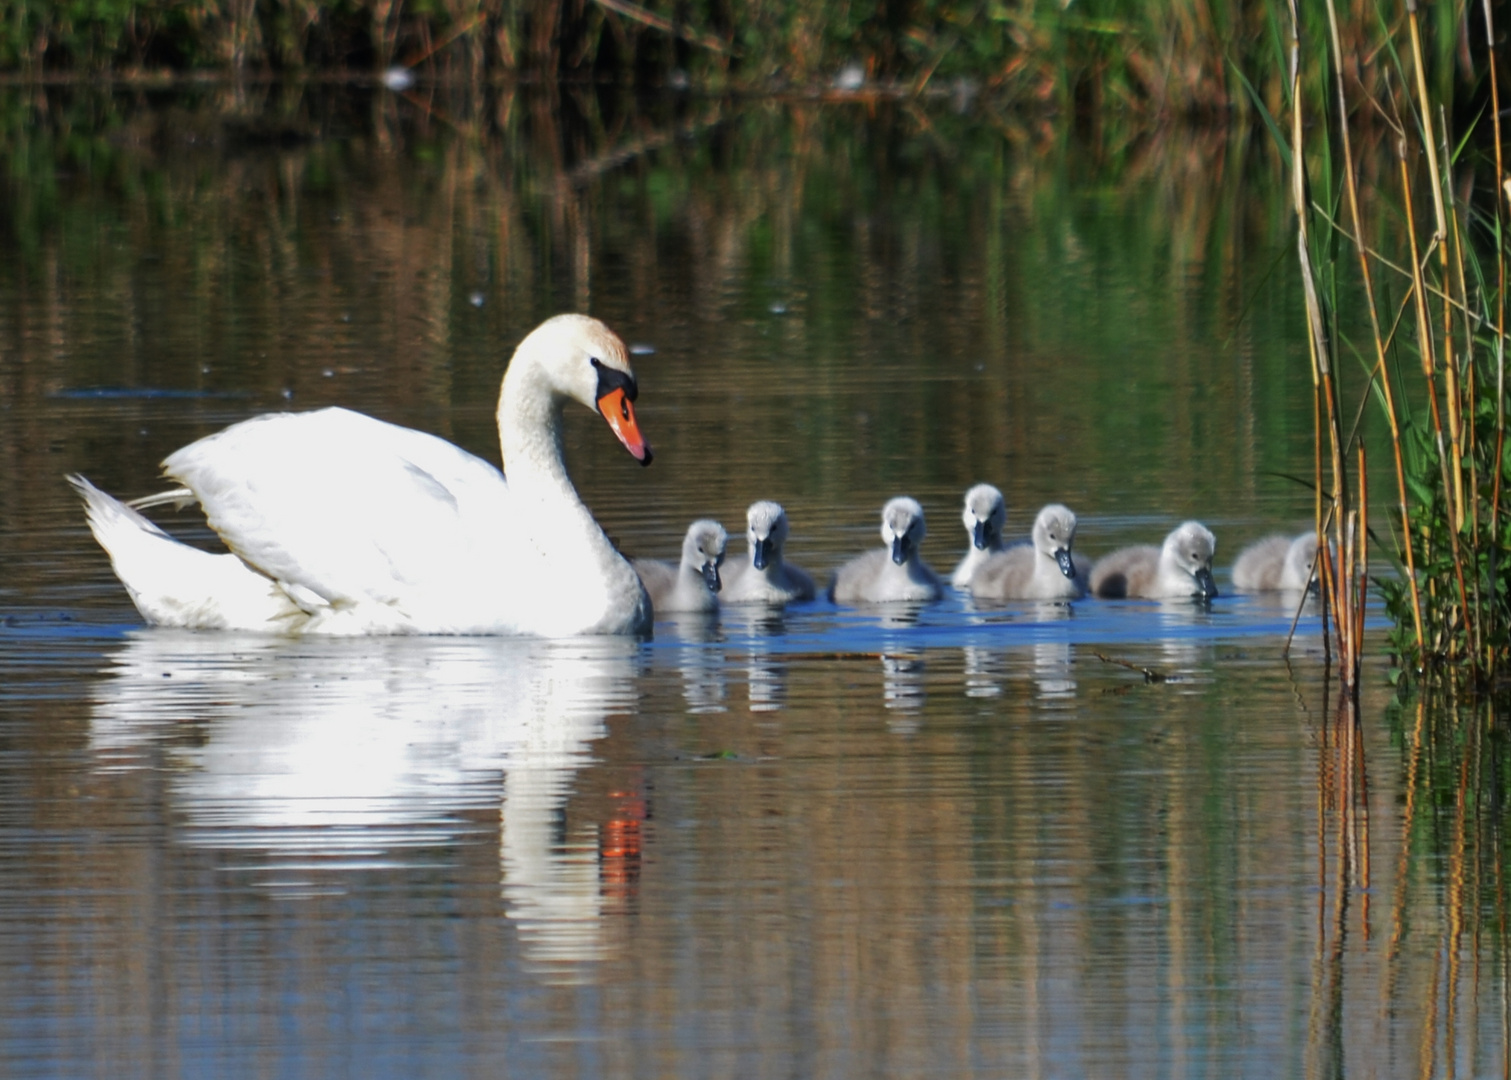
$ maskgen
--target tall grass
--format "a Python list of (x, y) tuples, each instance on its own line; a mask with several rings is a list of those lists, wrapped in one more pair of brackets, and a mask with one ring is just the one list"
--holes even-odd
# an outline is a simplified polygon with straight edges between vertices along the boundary
[[(1323, 581), (1346, 685), (1357, 679), (1368, 531), (1363, 444), (1348, 417), (1372, 401), (1387, 423), (1394, 469), (1393, 508), (1381, 531), (1399, 571), (1379, 581), (1395, 623), (1394, 647), (1405, 668), (1453, 666), (1482, 681), (1501, 671), (1511, 649), (1511, 615), (1505, 571), (1511, 540), (1501, 492), (1509, 469), (1505, 436), (1505, 200), (1511, 197), (1504, 170), (1494, 14), (1490, 0), (1455, 8), (1461, 18), (1480, 17), (1482, 51), (1474, 63), (1484, 106), (1462, 128), (1430, 59), (1422, 12), (1409, 0), (1398, 18), (1381, 6), (1378, 38), (1363, 52), (1348, 51), (1333, 0), (1319, 40), (1306, 40), (1307, 21), (1292, 0), (1289, 98), (1290, 138), (1281, 148), (1291, 167), (1314, 379), (1318, 392), (1318, 531), (1333, 541), (1323, 552)], [(1327, 73), (1330, 90), (1326, 116), (1315, 115), (1299, 88), (1299, 72), (1308, 65)], [(1363, 307), (1370, 341), (1354, 342), (1339, 332), (1341, 306)], [(1339, 356), (1354, 355), (1363, 376), (1347, 409), (1340, 386)], [(1357, 492), (1348, 481), (1350, 457), (1358, 453)], [(1368, 168), (1354, 148), (1362, 142), (1373, 148)]]

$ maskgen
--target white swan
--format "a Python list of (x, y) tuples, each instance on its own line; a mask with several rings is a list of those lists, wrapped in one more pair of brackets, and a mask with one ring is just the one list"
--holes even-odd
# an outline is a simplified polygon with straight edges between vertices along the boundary
[(1019, 544), (992, 555), (977, 569), (969, 584), (971, 596), (980, 599), (1070, 600), (1084, 597), (1086, 581), (1084, 565), (1078, 566), (1072, 555), (1077, 519), (1072, 511), (1060, 504), (1051, 504), (1042, 508), (1034, 523), (1029, 544)]
[(967, 589), (977, 569), (993, 555), (1005, 550), (1002, 534), (1007, 514), (1004, 497), (997, 487), (982, 482), (970, 488), (965, 494), (962, 521), (971, 539), (971, 546), (952, 574), (951, 585), (958, 589)]
[(701, 518), (690, 525), (684, 537), (679, 565), (652, 559), (635, 559), (632, 564), (651, 599), (655, 614), (682, 612), (710, 612), (718, 609), (721, 584), (719, 570), (724, 558), (727, 536), (725, 529), (716, 521)]
[(1173, 598), (1191, 596), (1214, 597), (1218, 595), (1211, 569), (1216, 542), (1212, 533), (1198, 522), (1189, 521), (1180, 525), (1168, 535), (1162, 547), (1139, 545), (1123, 548), (1100, 559), (1093, 567), (1090, 578), (1090, 591), (1099, 597)]
[(747, 511), (747, 530), (748, 560), (730, 567), (720, 597), (721, 604), (763, 603), (777, 604), (814, 599), (815, 587), (811, 576), (801, 569), (786, 562), (784, 558), (784, 545), (790, 530), (783, 506), (773, 501), (762, 500), (751, 504)]
[(1279, 534), (1268, 536), (1246, 547), (1235, 560), (1232, 573), (1233, 586), (1243, 592), (1278, 591), (1300, 592), (1310, 588), (1315, 580), (1314, 560), (1318, 550), (1315, 532), (1310, 530), (1296, 537)]
[(839, 603), (929, 602), (939, 599), (943, 588), (940, 578), (919, 556), (918, 548), (926, 533), (922, 507), (913, 499), (905, 496), (891, 499), (883, 508), (881, 534), (885, 548), (867, 552), (852, 559), (837, 570), (829, 586), (829, 600)]
[(638, 389), (622, 341), (602, 323), (586, 316), (562, 315), (546, 321), (519, 344), (503, 380), (497, 418), (508, 481), (494, 466), (437, 437), (338, 408), (253, 418), (184, 447), (164, 460), (164, 472), (183, 487), (142, 503), (197, 500), (232, 554), (216, 556), (176, 542), (136, 511), (77, 477), (69, 478), (86, 503), (89, 524), (144, 618), (157, 625), (295, 634), (514, 633), (548, 636), (646, 633), (651, 626), (652, 608), (639, 579), (578, 498), (563, 462), (560, 423), (568, 399), (598, 410), (630, 453), (646, 465), (652, 457), (630, 407)]

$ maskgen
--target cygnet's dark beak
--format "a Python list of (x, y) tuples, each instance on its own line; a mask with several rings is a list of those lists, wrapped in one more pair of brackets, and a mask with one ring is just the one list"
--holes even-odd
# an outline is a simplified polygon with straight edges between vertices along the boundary
[(1194, 575), (1199, 589), (1199, 595), (1205, 598), (1213, 598), (1219, 596), (1210, 568), (1204, 567), (1197, 570)]
[(989, 526), (987, 522), (977, 520), (973, 526), (972, 539), (974, 548), (978, 550), (985, 550), (989, 542)]
[(770, 559), (772, 544), (770, 536), (757, 542), (752, 549), (752, 564), (755, 570), (764, 570), (769, 563)]
[(891, 549), (891, 557), (893, 562), (898, 565), (902, 565), (906, 563), (908, 559), (908, 547), (906, 541), (906, 535), (894, 537)]
[(711, 592), (717, 593), (721, 590), (722, 584), (719, 572), (719, 567), (717, 562), (710, 561), (705, 563), (702, 568), (702, 575), (706, 585)]
[(1054, 557), (1063, 575), (1068, 579), (1074, 579), (1076, 572), (1070, 551), (1065, 548), (1060, 548), (1055, 551)]

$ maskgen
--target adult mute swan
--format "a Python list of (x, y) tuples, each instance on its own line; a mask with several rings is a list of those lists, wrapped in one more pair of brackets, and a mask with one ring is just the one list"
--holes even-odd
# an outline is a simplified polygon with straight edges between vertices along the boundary
[(1272, 535), (1255, 542), (1244, 549), (1235, 560), (1232, 573), (1233, 586), (1243, 592), (1282, 591), (1300, 592), (1309, 589), (1315, 581), (1314, 562), (1318, 549), (1315, 532), (1309, 530), (1298, 536)]
[(723, 526), (711, 519), (699, 519), (690, 525), (685, 535), (679, 564), (649, 559), (634, 559), (632, 564), (651, 599), (655, 613), (712, 612), (719, 608), (718, 594), (722, 586), (719, 569), (724, 559), (727, 535)]
[(1071, 509), (1059, 504), (1050, 504), (1042, 508), (1034, 523), (1029, 544), (1018, 544), (991, 556), (977, 569), (969, 584), (971, 596), (982, 599), (1066, 600), (1082, 598), (1085, 593), (1086, 576), (1084, 564), (1078, 567), (1072, 555), (1077, 519)]
[(965, 494), (962, 521), (971, 539), (971, 546), (956, 567), (951, 578), (951, 584), (958, 589), (967, 589), (975, 572), (993, 555), (1005, 550), (1002, 534), (1006, 519), (1005, 500), (1000, 490), (991, 484), (981, 483), (970, 488)]
[(1095, 596), (1107, 598), (1135, 597), (1142, 598), (1214, 597), (1218, 595), (1211, 569), (1216, 542), (1212, 533), (1198, 522), (1189, 521), (1180, 525), (1168, 535), (1162, 546), (1140, 545), (1120, 549), (1100, 559), (1091, 571), (1090, 590)]
[(783, 506), (773, 501), (761, 500), (750, 505), (747, 511), (747, 541), (749, 558), (729, 568), (720, 600), (722, 604), (763, 603), (773, 605), (814, 599), (815, 587), (811, 575), (784, 560), (784, 545), (790, 531)]
[(653, 612), (640, 580), (594, 520), (567, 477), (560, 428), (565, 403), (572, 399), (600, 412), (628, 451), (644, 465), (653, 457), (633, 414), (637, 385), (622, 341), (600, 321), (577, 314), (548, 319), (520, 342), (503, 379), (497, 415), (507, 479), (494, 466), (440, 438), (339, 408), (255, 417), (190, 444), (166, 458), (163, 472), (182, 487), (137, 504), (197, 501), (232, 554), (212, 555), (171, 539), (141, 514), (77, 476), (68, 478), (84, 501), (90, 526), (145, 620), (157, 625), (292, 634), (637, 634), (649, 632)]
[(918, 548), (926, 533), (922, 506), (911, 497), (892, 498), (883, 508), (881, 534), (885, 546), (856, 556), (837, 570), (828, 589), (829, 599), (838, 603), (928, 602), (938, 600), (943, 593), (939, 576), (920, 558)]

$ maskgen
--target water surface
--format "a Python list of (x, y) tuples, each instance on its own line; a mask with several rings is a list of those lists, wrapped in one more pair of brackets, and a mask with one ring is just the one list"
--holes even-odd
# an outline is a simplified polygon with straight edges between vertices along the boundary
[[(1291, 243), (1274, 175), (1241, 135), (1197, 133), (1123, 147), (912, 107), (524, 94), (216, 88), (153, 96), (60, 89), (0, 97), (9, 168), (0, 291), (0, 1071), (16, 1076), (445, 1075), (1490, 1075), (1507, 1064), (1497, 729), (1398, 706), (1372, 663), (1360, 726), (1337, 723), (1313, 609), (1302, 610), (1289, 663), (1281, 658), (1293, 604), (1229, 595), (1226, 567), (1242, 543), (1310, 516), (1310, 403), (1297, 294), (1279, 262)], [(654, 468), (639, 469), (586, 411), (571, 419), (568, 459), (586, 499), (627, 552), (670, 557), (691, 517), (717, 516), (738, 535), (750, 500), (778, 498), (793, 521), (790, 557), (820, 576), (874, 542), (884, 499), (913, 493), (930, 514), (925, 556), (947, 571), (964, 547), (958, 500), (979, 479), (1007, 492), (1014, 534), (1051, 498), (1081, 513), (1079, 548), (1094, 555), (1199, 516), (1219, 534), (1219, 598), (1211, 604), (1127, 602), (853, 611), (825, 603), (658, 623), (651, 642), (466, 639), (300, 641), (144, 629), (60, 477), (74, 470), (125, 496), (154, 490), (157, 460), (187, 441), (267, 409), (342, 404), (441, 434), (496, 462), (492, 410), (507, 352), (538, 319), (567, 308), (603, 316), (633, 345)], [(168, 512), (165, 527), (208, 543), (201, 518)]]

